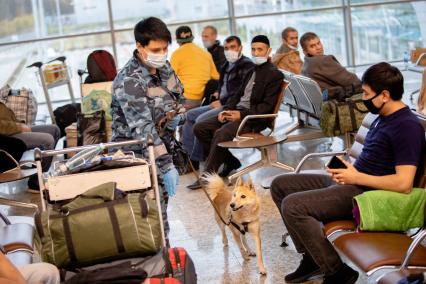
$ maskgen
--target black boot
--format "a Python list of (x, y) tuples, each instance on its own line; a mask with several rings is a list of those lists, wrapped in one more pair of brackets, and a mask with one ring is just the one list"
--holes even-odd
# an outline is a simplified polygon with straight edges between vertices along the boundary
[(348, 265), (344, 264), (338, 269), (339, 270), (335, 273), (330, 275), (325, 275), (323, 284), (352, 284), (356, 282), (358, 278), (359, 274), (359, 273), (348, 266)]
[(303, 257), (300, 263), (298, 268), (293, 272), (285, 276), (284, 280), (288, 283), (299, 283), (307, 281), (310, 277), (321, 274), (321, 272), (320, 268), (315, 262), (309, 254), (303, 254)]
[(224, 163), (222, 171), (219, 174), (220, 177), (226, 177), (234, 170), (235, 170), (242, 166), (241, 165), (240, 161), (236, 158), (234, 157), (230, 160), (232, 161), (227, 161)]

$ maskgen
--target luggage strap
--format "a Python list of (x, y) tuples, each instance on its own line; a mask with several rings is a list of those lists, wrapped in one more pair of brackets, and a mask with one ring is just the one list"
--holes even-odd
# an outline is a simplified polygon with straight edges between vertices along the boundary
[(204, 187), (202, 187), (202, 189), (213, 207), (216, 213), (219, 217), (223, 224), (224, 224), (227, 226), (231, 225), (235, 227), (242, 235), (245, 235), (246, 232), (248, 232), (248, 224), (251, 222), (243, 222), (241, 225), (244, 227), (241, 229), (240, 225), (232, 221), (232, 212), (231, 214), (228, 222), (225, 221), (219, 212), (218, 208), (216, 206)]

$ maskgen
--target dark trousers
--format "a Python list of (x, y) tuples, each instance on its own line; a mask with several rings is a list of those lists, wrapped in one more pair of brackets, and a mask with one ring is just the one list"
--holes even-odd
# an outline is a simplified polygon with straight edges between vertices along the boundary
[(333, 182), (329, 175), (318, 174), (285, 174), (274, 179), (271, 185), (271, 192), (272, 198), (279, 210), (289, 234), (293, 241), (298, 252), (310, 254), (317, 264), (326, 275), (332, 274), (336, 272), (342, 264), (341, 259), (332, 245), (327, 239), (322, 228), (321, 222), (327, 223), (331, 221), (352, 218), (353, 197), (364, 192), (368, 188), (352, 185), (339, 185)]
[[(219, 143), (233, 140), (239, 127), (240, 121), (222, 123), (218, 121), (217, 116), (214, 116), (198, 122), (194, 125), (194, 134), (203, 146), (204, 150), (208, 152), (208, 157), (206, 161), (206, 172), (217, 172), (219, 168), (225, 161), (230, 162), (237, 160), (228, 149), (218, 146)], [(252, 128), (245, 126), (242, 132), (249, 132)]]

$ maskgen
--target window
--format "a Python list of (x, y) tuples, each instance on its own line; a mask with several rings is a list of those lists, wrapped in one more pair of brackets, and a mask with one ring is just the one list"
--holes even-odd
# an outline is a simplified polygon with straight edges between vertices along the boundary
[[(299, 39), (304, 32), (313, 31), (321, 38), (326, 54), (333, 54), (339, 60), (341, 64), (346, 64), (346, 54), (342, 10), (335, 10), (323, 11), (320, 13), (301, 13), (248, 18), (237, 19), (237, 31), (244, 45), (244, 53), (250, 57), (250, 44), (251, 40), (255, 35), (262, 34), (268, 36), (274, 53), (278, 49), (281, 44), (281, 33), (284, 28), (288, 26), (296, 27), (299, 32)], [(303, 59), (303, 54), (299, 46), (302, 57)]]
[(244, 15), (259, 14), (263, 13), (280, 12), (295, 10), (314, 8), (334, 6), (340, 6), (343, 2), (340, 0), (319, 0), (315, 1), (299, 0), (234, 0), (234, 7), (236, 16)]
[(363, 64), (382, 61), (402, 60), (404, 52), (409, 50), (410, 46), (424, 46), (426, 42), (426, 38), (422, 39), (422, 31), (425, 35), (426, 31), (425, 23), (421, 24), (419, 20), (424, 18), (417, 17), (417, 12), (426, 10), (426, 3), (416, 2), (407, 3), (361, 7), (356, 7), (352, 8), (352, 25), (354, 38), (355, 56), (355, 62), (358, 64)]
[(227, 17), (228, 13), (227, 0), (204, 0), (202, 1), (196, 0), (117, 0), (112, 0), (112, 6), (114, 22), (117, 28), (132, 28), (137, 22), (146, 17), (153, 16), (161, 18), (164, 21), (169, 24), (177, 22), (211, 19), (223, 17)]

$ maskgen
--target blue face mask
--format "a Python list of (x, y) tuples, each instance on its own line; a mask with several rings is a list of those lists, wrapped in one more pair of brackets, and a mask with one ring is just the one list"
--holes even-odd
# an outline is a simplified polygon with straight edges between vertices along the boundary
[(266, 63), (268, 59), (269, 58), (263, 57), (258, 57), (252, 56), (252, 60), (256, 65), (260, 65)]

